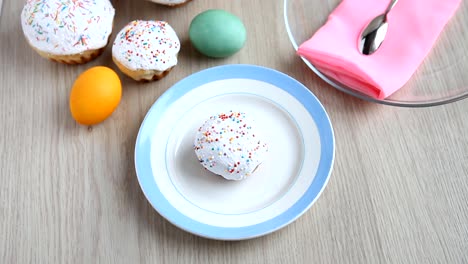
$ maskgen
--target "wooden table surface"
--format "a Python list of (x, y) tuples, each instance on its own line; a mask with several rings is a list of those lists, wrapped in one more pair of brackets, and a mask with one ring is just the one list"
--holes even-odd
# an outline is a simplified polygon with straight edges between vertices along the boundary
[[(138, 84), (121, 75), (123, 86), (122, 102), (112, 116), (104, 122), (90, 128), (78, 125), (72, 118), (68, 109), (68, 97), (73, 80), (84, 70), (94, 65), (106, 65), (116, 69), (111, 60), (110, 45), (102, 56), (90, 63), (78, 66), (68, 66), (50, 62), (38, 56), (26, 43), (20, 25), (20, 17), (23, 1), (4, 0), (0, 22), (0, 120), (3, 127), (0, 138), (0, 263), (468, 263), (468, 101), (461, 101), (444, 106), (416, 109), (400, 108), (365, 102), (335, 90), (316, 77), (294, 53), (284, 27), (282, 0), (236, 1), (196, 0), (180, 8), (172, 9), (141, 0), (115, 0), (116, 15), (115, 30), (134, 19), (166, 19), (180, 35), (182, 45), (178, 66), (161, 81), (144, 84)], [(247, 241), (229, 242), (209, 240), (189, 234), (172, 225), (153, 210), (140, 189), (134, 169), (134, 145), (139, 127), (148, 109), (160, 95), (180, 79), (208, 67), (233, 63), (247, 63), (265, 66), (279, 70), (301, 81), (321, 100), (333, 123), (336, 140), (336, 160), (329, 184), (314, 206), (295, 222), (272, 234)], [(242, 51), (227, 59), (207, 59), (193, 50), (187, 40), (189, 22), (196, 14), (210, 8), (223, 8), (240, 16), (248, 29), (248, 41)]]

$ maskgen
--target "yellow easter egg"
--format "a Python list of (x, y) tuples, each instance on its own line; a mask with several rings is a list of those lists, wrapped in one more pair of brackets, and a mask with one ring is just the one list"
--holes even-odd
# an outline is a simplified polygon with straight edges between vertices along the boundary
[(102, 122), (112, 114), (120, 102), (122, 93), (121, 82), (117, 74), (110, 68), (102, 66), (97, 66), (89, 69), (82, 73), (75, 81), (71, 90), (69, 100), (72, 117), (79, 123), (83, 125), (93, 125)]

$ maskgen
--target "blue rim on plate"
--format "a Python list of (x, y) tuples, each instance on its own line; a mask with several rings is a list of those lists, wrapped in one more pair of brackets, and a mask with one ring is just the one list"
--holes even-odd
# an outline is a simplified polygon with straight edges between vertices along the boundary
[[(255, 65), (236, 64), (213, 67), (191, 75), (180, 81), (164, 93), (152, 106), (144, 118), (137, 137), (135, 149), (135, 169), (140, 186), (147, 199), (156, 211), (174, 225), (193, 234), (212, 239), (227, 240), (239, 240), (257, 237), (271, 233), (287, 225), (295, 220), (310, 208), (324, 189), (329, 179), (333, 166), (335, 151), (335, 145), (333, 129), (328, 115), (320, 102), (304, 85), (287, 75), (275, 70)], [(312, 183), (302, 197), (286, 211), (271, 219), (261, 223), (249, 226), (231, 228), (212, 226), (191, 219), (174, 208), (162, 193), (155, 182), (151, 166), (150, 156), (151, 150), (151, 138), (159, 121), (164, 114), (166, 108), (188, 92), (202, 85), (210, 82), (233, 78), (239, 78), (256, 80), (271, 84), (285, 91), (294, 97), (302, 104), (314, 121), (319, 133), (321, 144), (320, 160), (316, 174)]]

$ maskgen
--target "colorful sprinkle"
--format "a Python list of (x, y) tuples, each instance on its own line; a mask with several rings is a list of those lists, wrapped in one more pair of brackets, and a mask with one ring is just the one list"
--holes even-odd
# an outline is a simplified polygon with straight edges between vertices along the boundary
[[(231, 111), (227, 113), (222, 113), (216, 116), (212, 116), (197, 130), (198, 132), (194, 142), (194, 149), (199, 156), (206, 157), (202, 163), (205, 168), (210, 168), (209, 170), (228, 179), (242, 179), (251, 174), (252, 171), (263, 161), (264, 155), (268, 150), (267, 144), (253, 137), (253, 132), (250, 119), (246, 119), (245, 113)], [(225, 139), (221, 136), (225, 134)], [(234, 124), (242, 124), (240, 125), (232, 125)]]
[[(110, 1), (106, 0), (27, 0), (21, 15), (23, 28), (25, 34), (30, 41), (32, 45), (41, 50), (55, 54), (74, 54), (82, 52), (86, 50), (102, 48), (106, 45), (110, 33), (115, 12)], [(105, 17), (101, 22), (101, 16)]]
[(163, 21), (152, 21), (136, 20), (127, 24), (119, 33), (113, 45), (113, 55), (124, 62), (127, 62), (129, 67), (133, 69), (157, 69), (163, 67), (169, 67), (177, 63), (176, 55), (180, 49), (180, 42), (176, 34), (167, 22)]

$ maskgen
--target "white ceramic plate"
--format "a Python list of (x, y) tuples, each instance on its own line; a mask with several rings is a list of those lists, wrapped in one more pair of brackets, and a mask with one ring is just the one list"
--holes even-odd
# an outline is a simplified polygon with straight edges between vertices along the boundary
[[(226, 65), (205, 70), (194, 74), (180, 81), (162, 95), (149, 110), (141, 126), (137, 139), (135, 151), (135, 166), (140, 185), (147, 199), (160, 214), (173, 224), (191, 233), (208, 238), (224, 240), (238, 240), (256, 237), (270, 233), (292, 222), (305, 212), (319, 196), (328, 181), (334, 161), (334, 137), (331, 124), (325, 110), (315, 96), (303, 85), (286, 75), (271, 69), (250, 65)], [(229, 181), (206, 170), (199, 163), (193, 149), (193, 141), (197, 130), (206, 119), (213, 115), (230, 110), (244, 112), (255, 120), (257, 128), (262, 131), (269, 146), (268, 156), (254, 174), (242, 181)]]

